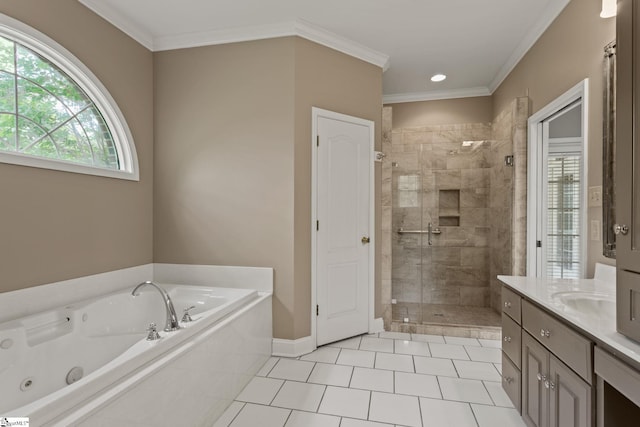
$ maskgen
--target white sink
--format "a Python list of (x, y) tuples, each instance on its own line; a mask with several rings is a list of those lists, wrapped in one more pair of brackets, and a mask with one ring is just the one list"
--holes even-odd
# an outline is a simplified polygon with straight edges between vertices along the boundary
[(583, 313), (598, 313), (615, 315), (616, 306), (615, 295), (598, 292), (578, 291), (568, 291), (566, 292), (558, 292), (553, 294), (553, 298), (563, 304), (568, 309)]

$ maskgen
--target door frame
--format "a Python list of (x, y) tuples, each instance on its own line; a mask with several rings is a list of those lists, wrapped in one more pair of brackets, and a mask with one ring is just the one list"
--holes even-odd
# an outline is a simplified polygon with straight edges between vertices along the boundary
[(370, 132), (369, 179), (369, 196), (370, 200), (369, 213), (369, 235), (370, 241), (369, 262), (368, 307), (368, 324), (369, 332), (373, 331), (375, 326), (375, 250), (376, 246), (375, 231), (375, 170), (374, 166), (375, 146), (375, 125), (373, 121), (326, 110), (316, 107), (312, 107), (312, 130), (311, 134), (312, 154), (311, 209), (311, 316), (311, 338), (313, 349), (317, 349), (317, 318), (316, 314), (317, 296), (317, 232), (316, 227), (318, 203), (317, 198), (318, 175), (317, 160), (318, 119), (322, 117), (368, 127)]
[(543, 198), (542, 187), (537, 185), (541, 177), (546, 175), (546, 164), (543, 160), (547, 156), (548, 148), (543, 141), (543, 122), (575, 101), (582, 99), (582, 148), (582, 196), (581, 206), (583, 213), (583, 220), (581, 226), (581, 231), (584, 241), (581, 249), (582, 269), (581, 276), (585, 278), (587, 259), (587, 247), (589, 243), (588, 226), (588, 182), (589, 106), (589, 79), (585, 78), (560, 96), (542, 108), (528, 119), (528, 133), (527, 154), (528, 158), (527, 177), (527, 264), (526, 275), (530, 277), (542, 277), (542, 264), (536, 261), (543, 256), (542, 248), (537, 248), (536, 240), (542, 240), (540, 234), (542, 230), (545, 212), (538, 216), (538, 206), (546, 207), (546, 202)]

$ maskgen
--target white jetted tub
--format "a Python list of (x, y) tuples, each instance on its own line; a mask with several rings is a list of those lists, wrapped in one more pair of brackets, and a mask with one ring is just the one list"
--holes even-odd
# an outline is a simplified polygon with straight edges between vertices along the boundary
[[(166, 317), (165, 304), (161, 293), (152, 286), (144, 286), (136, 297), (132, 295), (133, 286), (113, 293), (5, 322), (0, 327), (0, 416), (30, 417), (31, 425), (93, 425), (99, 424), (128, 425), (211, 425), (229, 403), (269, 356), (271, 348), (271, 294), (249, 289), (224, 288), (156, 283), (170, 295), (179, 320), (187, 308), (193, 321), (180, 324), (181, 328), (171, 332), (163, 331)], [(161, 339), (147, 341), (149, 323), (156, 323)]]

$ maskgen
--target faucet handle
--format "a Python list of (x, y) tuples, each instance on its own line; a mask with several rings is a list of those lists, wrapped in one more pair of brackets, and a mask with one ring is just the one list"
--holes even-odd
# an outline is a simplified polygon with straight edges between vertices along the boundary
[(161, 338), (161, 337), (157, 331), (157, 327), (155, 323), (150, 323), (150, 324), (147, 330), (148, 334), (146, 339), (150, 341), (157, 340)]
[(183, 310), (183, 314), (184, 313), (181, 321), (184, 323), (190, 322), (193, 321), (189, 313), (189, 311), (195, 308), (196, 308), (196, 306), (193, 306), (186, 308)]

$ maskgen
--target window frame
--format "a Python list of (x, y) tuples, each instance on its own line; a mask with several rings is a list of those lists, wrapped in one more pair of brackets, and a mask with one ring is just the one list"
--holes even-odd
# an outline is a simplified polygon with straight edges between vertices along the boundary
[[(544, 122), (575, 102), (581, 102), (582, 135), (581, 148), (581, 216), (580, 233), (583, 238), (580, 250), (581, 267), (580, 278), (585, 278), (587, 270), (587, 254), (589, 242), (587, 233), (588, 211), (587, 205), (588, 149), (588, 140), (589, 78), (582, 81), (531, 116), (528, 120), (528, 161), (527, 178), (528, 184), (527, 205), (527, 277), (546, 277), (546, 249), (537, 245), (538, 240), (546, 244), (545, 238), (546, 228), (545, 219), (547, 214), (546, 189), (544, 182), (547, 177), (547, 160), (549, 153), (548, 138), (545, 139)], [(555, 149), (560, 152), (563, 148), (558, 145)]]
[(95, 75), (83, 63), (64, 47), (46, 35), (22, 22), (0, 13), (0, 35), (17, 43), (39, 54), (54, 64), (65, 73), (84, 91), (103, 117), (112, 137), (119, 161), (119, 169), (109, 169), (58, 159), (38, 157), (16, 152), (0, 151), (0, 163), (4, 163), (76, 173), (128, 180), (139, 181), (139, 168), (137, 155), (133, 138), (125, 118), (110, 93)]

